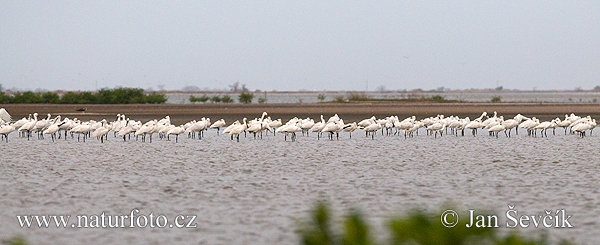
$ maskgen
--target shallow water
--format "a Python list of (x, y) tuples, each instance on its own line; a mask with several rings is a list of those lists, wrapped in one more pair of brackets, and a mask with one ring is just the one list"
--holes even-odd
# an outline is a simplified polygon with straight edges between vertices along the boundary
[[(20, 234), (33, 244), (114, 243), (163, 244), (172, 242), (206, 244), (298, 244), (298, 237), (295, 232), (299, 221), (307, 217), (316, 200), (325, 199), (332, 203), (336, 214), (340, 216), (349, 208), (359, 208), (365, 213), (380, 239), (386, 237), (384, 226), (390, 216), (418, 207), (436, 210), (449, 199), (458, 205), (459, 213), (473, 208), (497, 210), (501, 227), (506, 225), (507, 204), (515, 204), (520, 215), (544, 215), (544, 209), (565, 209), (574, 228), (527, 228), (519, 230), (526, 233), (548, 232), (551, 238), (566, 238), (581, 244), (597, 244), (600, 240), (599, 219), (600, 209), (598, 152), (600, 141), (598, 136), (580, 138), (574, 135), (565, 135), (561, 130), (547, 138), (525, 136), (522, 129), (520, 136), (492, 138), (483, 132), (476, 136), (455, 137), (450, 135), (436, 138), (422, 134), (413, 138), (376, 135), (373, 141), (357, 130), (351, 139), (343, 133), (339, 141), (300, 136), (296, 142), (284, 142), (283, 135), (269, 136), (255, 140), (249, 135), (233, 143), (228, 136), (217, 136), (215, 131), (208, 131), (202, 140), (180, 137), (179, 142), (157, 139), (156, 134), (152, 143), (133, 140), (126, 142), (112, 136), (103, 144), (93, 138), (83, 143), (71, 138), (56, 141), (18, 138), (16, 133), (11, 134), (9, 143), (0, 143), (2, 159), (0, 166), (0, 240)], [(177, 214), (196, 215), (197, 228), (20, 228), (16, 214), (45, 214), (128, 215), (136, 207), (143, 214), (166, 215), (170, 223)]]

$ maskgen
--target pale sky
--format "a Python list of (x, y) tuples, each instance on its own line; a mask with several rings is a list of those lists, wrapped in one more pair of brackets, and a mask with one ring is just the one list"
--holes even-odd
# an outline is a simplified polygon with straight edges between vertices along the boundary
[(600, 84), (600, 1), (547, 1), (312, 1), (150, 1), (146, 0), (108, 1), (19, 1), (0, 1), (0, 83), (6, 88), (85, 90), (116, 86), (149, 88), (164, 84), (167, 90), (180, 89), (186, 85), (222, 89), (237, 81), (253, 90), (365, 90), (373, 90), (382, 85), (389, 89), (434, 89), (442, 86), (453, 89), (492, 88), (497, 84), (508, 89), (590, 89)]

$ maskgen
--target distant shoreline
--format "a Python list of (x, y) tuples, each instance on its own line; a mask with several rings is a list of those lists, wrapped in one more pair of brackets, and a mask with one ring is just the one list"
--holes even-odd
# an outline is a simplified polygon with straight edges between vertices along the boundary
[[(76, 118), (83, 120), (100, 120), (104, 118), (108, 120), (114, 120), (117, 114), (124, 114), (132, 119), (144, 121), (163, 117), (169, 114), (174, 124), (180, 124), (192, 120), (198, 120), (203, 117), (208, 117), (215, 121), (223, 117), (229, 124), (232, 120), (240, 120), (244, 117), (251, 118), (259, 117), (264, 110), (274, 119), (281, 118), (285, 120), (294, 117), (304, 118), (309, 117), (319, 120), (321, 114), (326, 118), (337, 114), (346, 121), (355, 121), (374, 116), (379, 118), (394, 115), (404, 118), (412, 115), (422, 118), (442, 114), (446, 116), (454, 115), (463, 117), (468, 116), (472, 118), (478, 116), (483, 112), (491, 113), (495, 112), (508, 118), (520, 113), (528, 117), (535, 116), (541, 119), (546, 120), (557, 117), (563, 118), (566, 113), (573, 113), (582, 116), (600, 117), (600, 105), (596, 103), (479, 103), (465, 102), (463, 103), (325, 103), (243, 104), (129, 104), (122, 105), (104, 104), (76, 104), (72, 105), (56, 104), (0, 104), (0, 108), (5, 108), (13, 117), (14, 121), (36, 112), (39, 114), (38, 118), (46, 118), (46, 114), (50, 113), (53, 117), (59, 115), (63, 117)], [(79, 109), (85, 109), (85, 111), (76, 111)]]
[[(546, 93), (550, 92), (563, 93), (600, 93), (600, 90), (589, 89), (573, 90), (529, 90), (507, 89), (498, 90), (491, 88), (487, 89), (463, 89), (441, 90), (432, 89), (428, 90), (423, 89), (399, 90), (384, 90), (380, 91), (376, 90), (326, 90), (316, 91), (300, 90), (296, 91), (262, 90), (251, 90), (246, 92), (253, 93), (280, 93), (284, 94), (289, 93), (304, 93), (309, 94), (332, 93), (410, 93), (488, 93), (492, 92), (499, 93)], [(190, 91), (174, 90), (143, 90), (147, 93), (154, 92), (158, 92), (166, 94), (204, 94), (202, 93), (211, 94), (238, 94), (243, 91), (207, 90)], [(96, 92), (100, 90), (42, 90), (38, 91), (30, 90), (17, 90), (19, 91), (4, 90), (3, 92), (10, 94), (16, 92), (24, 92), (29, 91), (37, 93), (38, 92), (54, 92), (60, 94), (70, 92), (80, 93), (81, 92)]]

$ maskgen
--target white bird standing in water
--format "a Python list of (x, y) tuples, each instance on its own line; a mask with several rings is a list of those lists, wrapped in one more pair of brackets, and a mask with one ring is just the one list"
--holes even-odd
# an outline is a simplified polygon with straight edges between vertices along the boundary
[(32, 131), (36, 124), (38, 120), (37, 117), (38, 113), (34, 113), (33, 115), (34, 119), (26, 123), (18, 129), (19, 132), (26, 133), (27, 135), (28, 141), (30, 137), (30, 132)]
[(0, 124), (0, 135), (2, 135), (5, 139), (8, 144), (8, 134), (9, 134), (14, 131), (15, 131), (15, 127), (7, 123), (3, 124)]
[(351, 140), (351, 135), (353, 131), (355, 131), (358, 127), (356, 122), (353, 122), (353, 123), (345, 125), (343, 128), (343, 132), (349, 132), (349, 136)]
[(230, 135), (232, 140), (233, 140), (234, 135), (236, 136), (237, 140), (238, 143), (239, 141), (239, 137), (240, 133), (244, 132), (247, 128), (247, 118), (243, 118), (243, 122), (241, 125), (237, 125), (231, 128), (231, 129), (229, 132)]
[(210, 128), (216, 128), (217, 130), (217, 135), (219, 135), (220, 128), (226, 125), (226, 123), (224, 119), (221, 119), (217, 121), (210, 126)]

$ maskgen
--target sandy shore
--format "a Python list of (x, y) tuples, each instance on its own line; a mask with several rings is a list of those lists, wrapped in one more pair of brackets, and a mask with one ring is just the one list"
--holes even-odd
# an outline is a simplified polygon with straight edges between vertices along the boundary
[[(209, 117), (214, 121), (223, 118), (228, 122), (246, 117), (250, 118), (259, 117), (264, 110), (274, 119), (279, 118), (286, 120), (295, 116), (317, 118), (322, 114), (327, 118), (337, 113), (341, 117), (347, 121), (355, 121), (373, 116), (382, 117), (397, 115), (401, 118), (415, 115), (419, 118), (434, 116), (438, 114), (475, 117), (479, 116), (484, 111), (491, 113), (495, 111), (506, 117), (512, 117), (518, 113), (531, 117), (535, 116), (544, 120), (557, 117), (564, 118), (564, 114), (569, 113), (585, 116), (590, 115), (596, 118), (600, 117), (600, 105), (596, 104), (533, 103), (355, 103), (321, 103), (317, 104), (178, 104), (145, 104), (123, 105), (66, 105), (44, 104), (8, 104), (0, 105), (0, 108), (4, 108), (17, 120), (30, 114), (36, 112), (43, 118), (49, 113), (54, 116), (58, 115), (71, 118), (78, 118), (82, 120), (99, 119), (105, 118), (111, 120), (119, 113), (127, 115), (129, 118), (143, 121), (170, 115), (174, 124), (179, 124), (191, 120)], [(76, 110), (81, 108), (85, 108), (84, 112)]]

